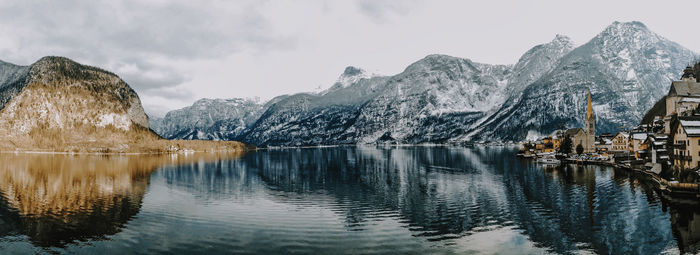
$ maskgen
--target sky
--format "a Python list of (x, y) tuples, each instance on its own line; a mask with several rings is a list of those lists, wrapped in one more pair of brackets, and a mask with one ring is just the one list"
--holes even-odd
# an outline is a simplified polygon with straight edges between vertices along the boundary
[(138, 92), (147, 114), (160, 117), (168, 111), (186, 106), (201, 98), (255, 98), (264, 101), (283, 94), (316, 91), (330, 87), (347, 66), (355, 66), (377, 74), (392, 75), (399, 73), (410, 64), (430, 54), (444, 54), (492, 64), (515, 64), (522, 54), (535, 45), (549, 42), (558, 34), (568, 35), (578, 46), (585, 43), (615, 21), (641, 21), (651, 30), (696, 52), (700, 52), (700, 33), (693, 30), (700, 1), (570, 1), (564, 0), (518, 1), (371, 0), (298, 0), (294, 1), (238, 0), (234, 1), (212, 0), (167, 0), (20, 1), (0, 0), (0, 60), (21, 65), (29, 65), (45, 55), (65, 56), (81, 63), (100, 67), (116, 73)]

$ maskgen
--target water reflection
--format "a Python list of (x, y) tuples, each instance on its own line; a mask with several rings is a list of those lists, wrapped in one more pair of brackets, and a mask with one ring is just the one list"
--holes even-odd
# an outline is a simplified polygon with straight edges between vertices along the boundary
[(333, 148), (266, 150), (231, 157), (186, 158), (152, 157), (111, 157), (107, 158), (34, 155), (0, 155), (2, 162), (11, 162), (0, 167), (0, 194), (0, 236), (26, 235), (34, 246), (64, 247), (66, 252), (88, 252), (109, 248), (131, 253), (225, 253), (266, 254), (287, 253), (415, 253), (559, 253), (654, 254), (667, 252), (694, 253), (700, 251), (700, 206), (695, 199), (679, 200), (662, 196), (627, 171), (604, 167), (567, 165), (555, 168), (543, 168), (529, 161), (514, 158), (514, 148), (490, 147), (459, 148), (443, 147), (343, 147)]
[(71, 242), (101, 239), (119, 232), (130, 219), (137, 215), (150, 180), (151, 172), (161, 166), (168, 164), (178, 165), (195, 160), (200, 161), (221, 155), (189, 156), (178, 155), (170, 156), (78, 156), (35, 154), (0, 154), (0, 193), (3, 198), (0, 202), (0, 236), (26, 235), (33, 244), (42, 247), (62, 247)]
[[(578, 250), (614, 254), (639, 254), (664, 252), (677, 243), (672, 230), (673, 216), (661, 210), (661, 198), (651, 189), (626, 171), (590, 166), (568, 165), (556, 168), (544, 168), (512, 157), (512, 150), (500, 148), (453, 148), (431, 147), (371, 148), (349, 148), (273, 150), (246, 155), (240, 162), (220, 162), (203, 167), (214, 171), (205, 171), (192, 165), (179, 167), (177, 171), (162, 174), (170, 184), (207, 197), (215, 189), (217, 194), (241, 195), (257, 189), (260, 181), (271, 199), (281, 203), (311, 205), (329, 208), (344, 220), (345, 231), (364, 231), (379, 217), (397, 217), (401, 227), (409, 229), (414, 237), (440, 243), (461, 252), (472, 251), (462, 244), (474, 235), (504, 231), (508, 234), (526, 236), (526, 241), (515, 238), (507, 242), (525, 242), (535, 251), (540, 247), (550, 252), (565, 253)], [(698, 241), (677, 242), (681, 251), (697, 251), (693, 246)], [(226, 185), (220, 182), (221, 178), (234, 182)], [(503, 252), (495, 248), (486, 252)]]

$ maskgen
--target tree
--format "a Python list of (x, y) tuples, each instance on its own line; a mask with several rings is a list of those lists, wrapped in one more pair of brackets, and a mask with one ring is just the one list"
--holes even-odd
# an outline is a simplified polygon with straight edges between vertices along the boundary
[(577, 155), (578, 153), (579, 155), (583, 153), (584, 149), (582, 145), (583, 144), (578, 144), (576, 148)]
[(572, 152), (573, 141), (569, 135), (566, 135), (562, 141), (560, 145), (559, 150), (560, 153), (569, 154)]

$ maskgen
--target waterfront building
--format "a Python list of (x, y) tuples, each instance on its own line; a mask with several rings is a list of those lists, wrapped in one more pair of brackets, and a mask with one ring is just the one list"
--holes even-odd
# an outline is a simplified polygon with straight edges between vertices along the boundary
[(682, 116), (687, 112), (696, 108), (700, 105), (700, 83), (698, 83), (694, 73), (695, 71), (692, 67), (688, 66), (684, 71), (680, 81), (673, 81), (666, 97), (666, 111), (664, 119), (665, 125), (665, 131), (667, 135), (674, 131), (671, 126), (671, 120), (673, 115)]
[(632, 133), (628, 141), (628, 150), (636, 156), (634, 157), (638, 159), (643, 158), (643, 156), (639, 154), (643, 154), (645, 152), (639, 152), (645, 149), (641, 147), (643, 147), (644, 142), (647, 138), (647, 133), (639, 132), (636, 133)]
[(613, 135), (607, 136), (602, 135), (596, 140), (595, 144), (597, 152), (608, 152), (612, 151), (613, 144), (612, 139), (615, 136), (611, 136)]
[(585, 151), (585, 144), (587, 137), (585, 131), (581, 128), (572, 128), (565, 131), (564, 137), (569, 136), (572, 140), (572, 152), (575, 152), (576, 148), (579, 144), (583, 146), (584, 146), (584, 153)]
[(670, 166), (670, 164), (667, 146), (667, 142), (668, 136), (664, 134), (652, 134), (654, 133), (648, 135), (642, 146), (646, 153), (644, 154), (645, 160), (647, 163), (649, 170), (657, 174), (660, 174), (662, 170)]
[(550, 153), (555, 152), (558, 148), (558, 143), (555, 147), (554, 139), (550, 136), (546, 137), (541, 140), (536, 141), (535, 146), (535, 150), (539, 153)]
[(619, 132), (613, 137), (612, 142), (613, 143), (612, 147), (612, 151), (618, 152), (627, 151), (628, 151), (629, 144), (628, 146), (629, 140), (629, 133), (623, 131)]
[(696, 115), (686, 116), (676, 117), (679, 120), (675, 121), (673, 136), (672, 134), (674, 147), (673, 152), (674, 166), (676, 170), (683, 170), (692, 169), (698, 167), (698, 162), (700, 162), (700, 116)]

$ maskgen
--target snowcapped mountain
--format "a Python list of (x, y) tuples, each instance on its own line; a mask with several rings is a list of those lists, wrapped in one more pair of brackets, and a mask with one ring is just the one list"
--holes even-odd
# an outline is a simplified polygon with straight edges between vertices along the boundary
[(259, 118), (264, 106), (255, 100), (235, 98), (236, 99), (201, 99), (197, 101), (192, 105), (181, 109), (168, 112), (162, 119), (154, 119), (152, 129), (165, 138), (172, 139), (227, 140), (234, 140), (249, 126)]
[(341, 89), (349, 86), (356, 83), (362, 79), (368, 79), (380, 75), (369, 73), (362, 69), (352, 66), (348, 66), (337, 80), (332, 87), (320, 93), (321, 94), (325, 94), (332, 91)]
[(408, 143), (445, 141), (464, 126), (485, 115), (487, 111), (494, 109), (505, 99), (503, 95), (510, 72), (511, 66), (479, 64), (469, 60), (442, 55), (430, 55), (406, 68), (404, 72), (390, 77), (377, 76), (367, 79), (360, 79), (350, 86), (338, 87), (323, 95), (301, 94), (294, 95), (271, 106), (245, 135), (243, 141), (260, 145), (283, 145), (292, 146), (322, 144), (342, 144), (365, 143), (383, 140)]
[(652, 32), (640, 22), (615, 22), (588, 42), (578, 47), (566, 36), (558, 35), (550, 42), (536, 46), (526, 52), (515, 65), (494, 65), (478, 63), (466, 59), (442, 55), (430, 55), (410, 65), (401, 73), (391, 76), (377, 76), (355, 67), (347, 67), (332, 87), (320, 93), (303, 93), (279, 97), (263, 106), (248, 110), (242, 106), (235, 106), (243, 112), (252, 112), (247, 121), (238, 120), (237, 114), (220, 114), (222, 109), (204, 108), (199, 111), (186, 110), (173, 123), (191, 123), (171, 126), (160, 135), (194, 139), (238, 139), (257, 145), (279, 145), (286, 146), (388, 142), (393, 143), (455, 143), (485, 141), (520, 141), (529, 133), (549, 133), (558, 127), (579, 127), (583, 125), (587, 90), (591, 89), (596, 115), (598, 132), (614, 132), (621, 126), (629, 127), (638, 123), (647, 109), (666, 93), (672, 80), (677, 79), (685, 66), (696, 59), (697, 54)]
[(672, 80), (678, 79), (685, 66), (696, 58), (697, 54), (648, 30), (646, 26), (638, 22), (619, 23), (615, 22), (587, 43), (573, 50), (561, 58), (554, 68), (526, 87), (513, 107), (504, 106), (496, 119), (482, 129), (480, 136), (512, 141), (521, 139), (530, 131), (548, 133), (562, 126), (571, 127), (583, 127), (587, 90), (591, 90), (593, 103), (597, 118), (596, 124), (597, 132), (616, 132), (621, 126), (630, 127), (637, 125), (644, 114), (660, 98), (666, 94)]

